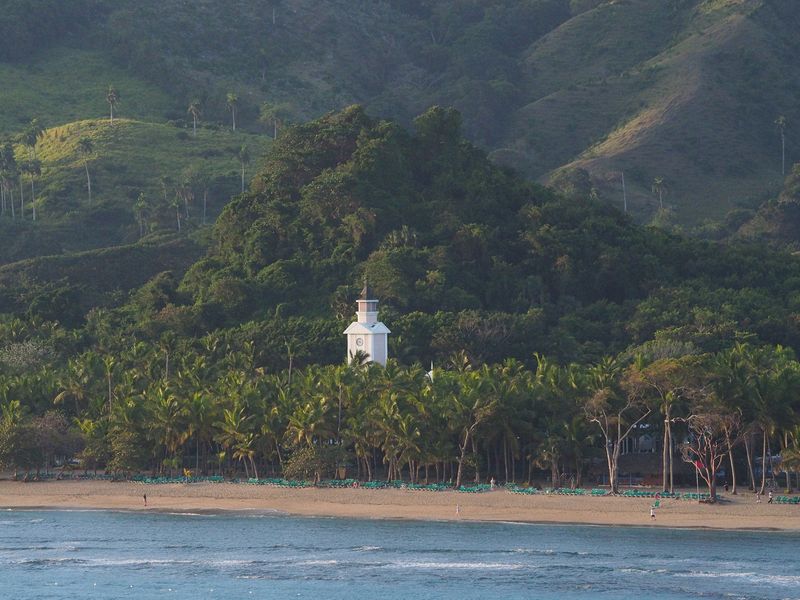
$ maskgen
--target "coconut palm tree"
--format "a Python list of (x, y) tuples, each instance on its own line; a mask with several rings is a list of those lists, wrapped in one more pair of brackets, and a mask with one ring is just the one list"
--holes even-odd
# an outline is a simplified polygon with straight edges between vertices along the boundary
[(89, 202), (90, 205), (92, 202), (92, 194), (91, 179), (88, 164), (89, 158), (92, 154), (94, 150), (94, 146), (92, 140), (87, 137), (81, 137), (78, 141), (77, 147), (78, 151), (83, 159), (87, 181), (87, 187)]
[(200, 457), (206, 450), (213, 438), (214, 430), (214, 425), (218, 418), (217, 410), (218, 405), (206, 391), (196, 391), (189, 396), (185, 409), (185, 413), (187, 429), (187, 438), (193, 438), (195, 445), (195, 471), (199, 473), (200, 469)]
[(178, 451), (188, 438), (189, 430), (184, 421), (186, 413), (186, 409), (167, 385), (158, 385), (153, 389), (148, 390), (145, 395), (148, 412), (148, 426), (154, 442), (163, 449), (163, 455), (159, 470), (165, 465), (177, 466)]
[(237, 153), (237, 157), (240, 163), (241, 167), (241, 192), (244, 193), (245, 189), (245, 180), (246, 166), (251, 162), (251, 156), (248, 148), (246, 145), (242, 145)]
[(223, 409), (223, 420), (214, 424), (219, 433), (214, 437), (226, 451), (232, 451), (232, 458), (244, 463), (246, 475), (249, 479), (249, 468), (246, 459), (252, 461), (253, 454), (249, 454), (255, 440), (252, 431), (252, 415), (246, 414), (246, 407), (240, 403), (238, 398), (235, 398), (233, 407), (229, 409)]
[(139, 227), (139, 238), (141, 239), (144, 235), (146, 218), (149, 207), (149, 202), (145, 194), (142, 191), (139, 195), (133, 207)]
[(197, 121), (202, 113), (200, 100), (194, 99), (189, 104), (187, 111), (192, 117), (193, 121), (193, 137), (197, 137), (196, 136)]
[(32, 210), (32, 219), (35, 223), (37, 219), (37, 212), (35, 200), (36, 200), (34, 182), (36, 177), (41, 175), (41, 164), (39, 160), (33, 159), (22, 163), (20, 171), (28, 174), (30, 179), (31, 191), (31, 200), (30, 202)]
[(119, 102), (120, 101), (120, 97), (118, 92), (114, 86), (110, 85), (108, 89), (106, 99), (109, 105), (110, 109), (110, 122), (113, 126), (114, 118), (114, 109)]
[(40, 124), (37, 119), (32, 119), (21, 136), (21, 140), (29, 149), (32, 160), (37, 160), (36, 150), (36, 146), (39, 140), (44, 137), (45, 130)]
[(663, 203), (663, 196), (666, 192), (666, 188), (662, 177), (656, 177), (653, 182), (651, 188), (652, 192), (658, 196), (659, 204), (659, 208), (662, 209), (664, 208)]
[(235, 133), (236, 129), (236, 114), (238, 109), (239, 103), (239, 99), (238, 95), (232, 92), (229, 92), (226, 97), (226, 104), (232, 116), (232, 129)]

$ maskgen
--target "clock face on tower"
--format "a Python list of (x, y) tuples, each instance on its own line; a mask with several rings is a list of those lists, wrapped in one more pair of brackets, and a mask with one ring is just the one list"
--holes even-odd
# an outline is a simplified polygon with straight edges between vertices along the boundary
[(363, 346), (364, 341), (362, 337), (357, 337), (355, 341), (357, 346), (361, 347), (362, 346)]

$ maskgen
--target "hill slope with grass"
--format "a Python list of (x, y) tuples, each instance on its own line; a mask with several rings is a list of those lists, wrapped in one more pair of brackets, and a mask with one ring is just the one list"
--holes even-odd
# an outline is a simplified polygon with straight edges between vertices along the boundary
[[(34, 177), (37, 219), (33, 221), (29, 175), (23, 174), (24, 186), (14, 186), (7, 194), (7, 207), (0, 221), (3, 243), (0, 247), (0, 264), (37, 256), (50, 255), (132, 243), (149, 231), (177, 229), (175, 197), (183, 193), (186, 197), (179, 212), (183, 229), (192, 229), (213, 221), (228, 199), (241, 191), (241, 162), (238, 155), (244, 145), (254, 161), (261, 156), (269, 142), (267, 136), (200, 128), (195, 138), (191, 132), (170, 125), (116, 118), (113, 125), (105, 118), (74, 122), (44, 130), (35, 147), (35, 155), (40, 164), (40, 174)], [(34, 150), (18, 143), (15, 148), (16, 163), (21, 166), (31, 159)], [(11, 192), (16, 192), (14, 218), (10, 209)], [(248, 163), (245, 168), (245, 180), (255, 168)], [(27, 204), (23, 213), (19, 196), (20, 190)], [(88, 196), (87, 172), (92, 191), (92, 200)]]
[(233, 0), (225, 4), (199, 3), (177, 10), (177, 0), (116, 2), (96, 39), (133, 72), (184, 100), (202, 98), (210, 118), (226, 119), (225, 92), (238, 91), (242, 121), (253, 128), (262, 102), (281, 108), (285, 119), (303, 121), (354, 102), (365, 105), (371, 114), (396, 118), (406, 124), (432, 104), (454, 106), (463, 113), (466, 134), (496, 160), (544, 182), (558, 182), (565, 171), (585, 170), (599, 196), (622, 207), (621, 173), (625, 173), (630, 210), (641, 220), (650, 219), (659, 207), (652, 181), (660, 177), (670, 220), (688, 225), (722, 217), (734, 207), (756, 205), (781, 189), (781, 138), (774, 122), (781, 114), (788, 120), (788, 164), (798, 159), (794, 133), (799, 122), (800, 64), (794, 59), (800, 51), (800, 12), (793, 3), (770, 0), (534, 0), (475, 2), (399, 0), (382, 3), (354, 3), (341, 0)]

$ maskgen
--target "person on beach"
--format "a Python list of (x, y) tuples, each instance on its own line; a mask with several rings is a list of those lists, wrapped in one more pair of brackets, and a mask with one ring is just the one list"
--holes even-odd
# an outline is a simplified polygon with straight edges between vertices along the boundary
[(773, 492), (770, 490), (768, 494), (768, 503), (771, 504), (773, 503)]
[(143, 494), (144, 504), (145, 508), (147, 505), (147, 497), (146, 492), (145, 494)]
[(655, 508), (656, 507), (652, 506), (650, 508), (650, 514), (651, 520), (655, 520), (656, 519)]
[(490, 481), (490, 488), (491, 490), (495, 490), (496, 488), (496, 481), (494, 477), (492, 477)]
[(458, 503), (456, 506), (456, 514), (457, 516), (460, 515), (460, 506)]

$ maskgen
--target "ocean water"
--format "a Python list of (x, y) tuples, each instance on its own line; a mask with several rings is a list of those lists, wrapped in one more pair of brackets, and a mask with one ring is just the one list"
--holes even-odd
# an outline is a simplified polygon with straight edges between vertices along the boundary
[(238, 514), (206, 515), (83, 511), (0, 511), (0, 599), (134, 598), (167, 600), (280, 598), (341, 599), (473, 599), (598, 598), (631, 599), (690, 598), (779, 599), (800, 598), (800, 533), (736, 532), (493, 523), (377, 521)]

